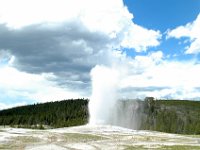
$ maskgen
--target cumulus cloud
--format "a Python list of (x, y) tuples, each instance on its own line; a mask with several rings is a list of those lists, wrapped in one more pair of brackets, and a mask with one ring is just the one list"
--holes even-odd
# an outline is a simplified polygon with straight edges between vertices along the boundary
[(74, 91), (69, 90), (71, 89), (63, 88), (59, 87), (56, 82), (50, 81), (48, 80), (53, 78), (53, 79), (57, 78), (54, 75), (50, 74), (40, 74), (42, 75), (34, 74), (30, 74), (25, 72), (21, 72), (14, 68), (7, 66), (5, 66), (0, 68), (0, 84), (1, 98), (0, 103), (4, 100), (8, 98), (9, 98), (10, 102), (3, 102), (8, 104), (9, 105), (13, 104), (12, 103), (12, 99), (19, 98), (21, 103), (25, 104), (26, 100), (24, 99), (28, 98), (31, 102), (41, 101), (39, 102), (44, 102), (50, 100), (60, 100), (67, 97), (68, 98), (76, 98), (80, 97), (82, 93)]
[(120, 61), (117, 68), (121, 75), (120, 80), (119, 86), (120, 84), (120, 94), (121, 98), (143, 98), (147, 96), (152, 96), (158, 98), (166, 98), (189, 99), (198, 99), (200, 98), (198, 94), (199, 92), (199, 87), (200, 83), (198, 79), (198, 75), (200, 72), (200, 66), (198, 62), (194, 60), (188, 61), (174, 61), (166, 59), (161, 51), (152, 52), (145, 56), (138, 56), (131, 58), (121, 59), (121, 63)]
[[(117, 55), (114, 51), (117, 50), (119, 51), (123, 48), (131, 48), (138, 52), (145, 51), (150, 47), (159, 45), (161, 36), (161, 33), (138, 25), (133, 22), (133, 16), (124, 5), (122, 0), (110, 0), (109, 2), (105, 0), (100, 1), (94, 0), (87, 0), (83, 1), (77, 0), (69, 1), (71, 0), (20, 0), (16, 1), (8, 0), (0, 0), (0, 63), (1, 65), (0, 69), (4, 71), (1, 82), (2, 82), (1, 91), (12, 91), (15, 83), (18, 89), (19, 83), (13, 82), (12, 86), (5, 86), (11, 83), (3, 83), (3, 79), (8, 82), (11, 77), (7, 80), (6, 74), (11, 73), (2, 66), (8, 65), (14, 75), (16, 74), (16, 81), (20, 81), (28, 84), (22, 86), (24, 92), (20, 92), (28, 97), (41, 97), (38, 99), (43, 99), (50, 100), (50, 97), (56, 97), (60, 99), (59, 94), (65, 98), (71, 97), (71, 95), (76, 95), (73, 91), (78, 91), (76, 93), (83, 93), (88, 96), (90, 95), (90, 78), (89, 74), (91, 69), (98, 64), (109, 66), (119, 59), (126, 59), (126, 57), (122, 58), (121, 55)], [(41, 78), (44, 82), (34, 81), (38, 85), (33, 87), (36, 92), (30, 92), (33, 90), (29, 84), (30, 76), (34, 78)], [(51, 92), (39, 92), (46, 86), (53, 87), (46, 90)], [(55, 78), (44, 78), (43, 74), (51, 74)], [(54, 93), (54, 95), (46, 97), (49, 93)], [(13, 95), (18, 95), (19, 92), (13, 92)], [(64, 94), (66, 91), (70, 95)], [(53, 86), (49, 85), (53, 83)]]
[(200, 13), (195, 20), (193, 22), (189, 23), (184, 26), (180, 26), (172, 30), (169, 30), (167, 34), (167, 38), (175, 38), (179, 39), (183, 37), (189, 38), (191, 43), (187, 48), (186, 46), (186, 50), (185, 53), (188, 54), (196, 54), (200, 53)]
[[(84, 78), (88, 80), (84, 74), (90, 71), (90, 68), (94, 65), (97, 58), (101, 59), (103, 54), (99, 52), (107, 47), (105, 46), (110, 40), (102, 34), (98, 33), (95, 34), (88, 32), (80, 27), (78, 29), (78, 24), (72, 24), (74, 25), (64, 24), (69, 28), (65, 29), (64, 25), (53, 29), (44, 29), (40, 25), (36, 26), (27, 27), (22, 30), (10, 31), (4, 27), (0, 28), (5, 34), (2, 36), (0, 36), (0, 47), (15, 57), (15, 63), (12, 65), (20, 70), (32, 73), (52, 72), (56, 75), (63, 76), (61, 77), (67, 76), (70, 81), (71, 76), (74, 80), (73, 74), (82, 74)], [(76, 80), (80, 80), (82, 79), (78, 77)]]
[[(79, 28), (83, 26), (93, 33), (97, 32), (101, 32), (114, 39), (118, 41), (124, 43), (121, 45), (132, 47), (137, 49), (138, 51), (146, 49), (146, 47), (151, 46), (155, 46), (159, 45), (159, 41), (160, 35), (159, 31), (155, 31), (146, 29), (145, 28), (135, 24), (132, 22), (133, 16), (124, 5), (122, 0), (110, 0), (109, 2), (105, 0), (97, 1), (87, 0), (83, 2), (79, 0), (74, 0), (73, 2), (69, 0), (53, 0), (49, 1), (45, 0), (40, 1), (38, 0), (20, 0), (16, 2), (11, 0), (1, 0), (0, 13), (0, 22), (10, 28), (15, 29), (23, 28), (23, 27), (35, 24), (39, 24), (48, 25), (52, 27), (56, 26), (55, 24), (66, 22), (69, 23), (76, 21), (78, 21)], [(141, 35), (141, 33), (143, 37), (148, 37), (143, 39), (141, 37), (137, 40), (137, 36)], [(144, 43), (145, 39), (147, 43)]]
[(200, 83), (198, 79), (198, 74), (200, 74), (200, 63), (196, 60), (184, 61), (168, 60), (162, 51), (149, 52), (147, 55), (138, 55), (134, 57), (128, 57), (123, 53), (119, 51), (114, 51), (112, 55), (112, 64), (109, 66), (111, 70), (114, 70), (118, 72), (118, 86), (115, 87), (118, 88), (118, 94), (119, 98), (143, 98), (147, 96), (152, 96), (156, 98), (161, 98), (168, 99), (166, 98), (181, 99), (185, 99), (192, 100), (190, 99), (198, 100), (200, 97), (198, 93), (200, 92), (200, 88), (199, 87)]
[[(148, 47), (155, 47), (159, 45), (162, 36), (160, 32), (140, 26), (134, 23), (134, 17), (124, 5), (122, 0), (104, 0), (100, 1), (94, 0), (87, 0), (83, 1), (77, 0), (53, 0), (49, 1), (45, 0), (20, 0), (16, 1), (8, 0), (0, 0), (0, 92), (4, 93), (4, 97), (24, 97), (28, 99), (43, 101), (56, 100), (65, 98), (88, 97), (91, 93), (90, 72), (97, 64), (117, 68), (120, 73), (120, 83), (121, 97), (133, 98), (146, 96), (184, 98), (197, 98), (200, 84), (195, 74), (199, 74), (200, 67), (197, 62), (186, 62), (166, 61), (164, 55), (161, 51), (153, 52), (148, 52)], [(196, 31), (199, 31), (197, 18), (197, 20), (185, 26), (180, 29), (169, 31), (168, 37), (174, 37), (179, 38), (183, 36), (187, 36), (191, 39), (192, 43), (189, 48), (193, 51), (199, 47), (199, 36)], [(129, 48), (139, 52), (147, 51), (146, 56), (139, 54), (133, 58), (128, 56), (120, 50), (125, 48)], [(0, 107), (5, 107), (2, 102)]]
[(130, 27), (125, 33), (124, 39), (122, 41), (121, 46), (127, 48), (135, 48), (136, 53), (137, 52), (146, 51), (148, 47), (154, 46), (158, 46), (160, 44), (159, 39), (161, 39), (161, 35), (159, 31), (149, 30), (146, 29), (142, 27), (135, 24), (131, 24)]

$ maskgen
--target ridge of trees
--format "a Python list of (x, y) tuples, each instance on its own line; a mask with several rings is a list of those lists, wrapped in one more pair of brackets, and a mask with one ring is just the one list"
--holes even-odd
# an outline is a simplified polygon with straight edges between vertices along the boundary
[(17, 107), (0, 111), (0, 125), (8, 125), (20, 127), (37, 128), (43, 129), (45, 125), (46, 126), (55, 128), (60, 127), (64, 127), (80, 125), (85, 124), (89, 121), (87, 120), (88, 116), (88, 99), (72, 99), (68, 100), (58, 101), (53, 102), (49, 102), (40, 104), (36, 104), (24, 106)]
[[(134, 106), (136, 104), (131, 105), (131, 103), (138, 103), (137, 111), (130, 111), (131, 114), (135, 112), (140, 114), (138, 114), (140, 121), (138, 128), (144, 130), (152, 130), (171, 133), (186, 134), (200, 134), (200, 101), (174, 100), (156, 100), (152, 97), (148, 97), (143, 101), (139, 100), (130, 102), (132, 100), (124, 101), (120, 104), (124, 106), (128, 105), (130, 109), (135, 109)], [(72, 99), (66, 100), (53, 102), (49, 102), (41, 104), (36, 104), (24, 106), (17, 107), (0, 111), (0, 125), (8, 125), (16, 127), (37, 128), (42, 129), (48, 127), (54, 128), (81, 125), (87, 124), (89, 116), (88, 109), (88, 99)], [(135, 119), (130, 118), (131, 121)], [(122, 117), (124, 115), (120, 113)], [(134, 117), (135, 115), (129, 115)]]
[(186, 134), (200, 134), (200, 101), (179, 100), (154, 100), (154, 98), (150, 97), (146, 98), (144, 102), (143, 115), (141, 118), (142, 120), (141, 124), (140, 129), (147, 130), (152, 130), (171, 133)]

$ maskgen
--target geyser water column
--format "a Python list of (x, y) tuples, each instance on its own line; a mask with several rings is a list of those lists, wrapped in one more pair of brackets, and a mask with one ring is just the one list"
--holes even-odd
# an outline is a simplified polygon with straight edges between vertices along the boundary
[(90, 99), (89, 105), (89, 109), (90, 117), (89, 124), (95, 125), (96, 124), (106, 124), (109, 122), (109, 118), (110, 118), (113, 111), (113, 109), (117, 100), (118, 81), (119, 73), (117, 70), (104, 66), (100, 65), (96, 65), (91, 71), (92, 89), (92, 95)]

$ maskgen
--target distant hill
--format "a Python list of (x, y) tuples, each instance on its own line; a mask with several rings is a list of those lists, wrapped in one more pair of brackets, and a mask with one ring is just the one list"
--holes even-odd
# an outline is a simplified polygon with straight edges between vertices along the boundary
[(81, 125), (86, 124), (88, 121), (88, 100), (86, 99), (69, 99), (71, 100), (66, 100), (53, 102), (49, 102), (40, 104), (36, 104), (24, 106), (17, 107), (0, 111), (0, 125), (8, 125), (20, 127), (35, 128), (44, 128), (44, 126), (52, 127), (56, 128), (59, 127), (63, 127)]
[(159, 131), (172, 133), (191, 134), (200, 134), (200, 101), (196, 101), (178, 100), (155, 100), (150, 98), (145, 100), (144, 103), (143, 115), (141, 124), (140, 129), (154, 130)]
[[(144, 101), (125, 100), (118, 102), (118, 108), (116, 114), (119, 115), (127, 121), (131, 122), (136, 121), (133, 117), (137, 117), (138, 126), (127, 126), (130, 128), (135, 128), (145, 130), (152, 130), (164, 132), (184, 134), (200, 134), (200, 101), (172, 100), (155, 100), (151, 97), (147, 97)], [(73, 99), (53, 102), (49, 102), (41, 104), (37, 104), (13, 108), (0, 111), (0, 125), (10, 125), (16, 127), (36, 128), (53, 127), (51, 128), (74, 126), (87, 124), (89, 116), (88, 109), (88, 99)], [(114, 124), (119, 125), (123, 126), (123, 124)]]

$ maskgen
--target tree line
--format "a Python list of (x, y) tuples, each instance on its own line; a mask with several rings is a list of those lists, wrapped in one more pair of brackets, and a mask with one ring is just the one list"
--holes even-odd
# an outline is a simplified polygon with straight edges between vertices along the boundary
[(198, 101), (178, 100), (153, 100), (155, 99), (151, 97), (145, 99), (144, 103), (143, 116), (141, 117), (142, 121), (141, 124), (140, 129), (151, 130), (152, 130), (171, 133), (186, 134), (200, 134), (200, 102)]
[[(66, 100), (53, 102), (49, 102), (41, 104), (36, 104), (18, 107), (13, 108), (0, 111), (0, 125), (8, 125), (16, 127), (37, 128), (42, 129), (48, 127), (53, 128), (74, 126), (87, 124), (89, 118), (88, 107), (88, 99), (72, 99)], [(148, 97), (141, 101), (137, 101), (139, 104), (136, 111), (129, 112), (133, 113), (137, 112), (140, 120), (140, 123), (138, 129), (147, 130), (152, 130), (171, 133), (186, 134), (200, 134), (200, 101), (174, 100), (156, 100), (152, 97)], [(135, 103), (137, 102), (133, 100), (132, 102), (130, 100), (126, 101), (122, 100), (124, 101), (119, 105), (126, 105), (131, 106), (131, 103)], [(127, 116), (136, 116), (131, 114)], [(135, 119), (130, 118), (131, 121)]]
[(88, 122), (88, 99), (69, 99), (71, 100), (66, 100), (53, 102), (49, 102), (40, 104), (36, 104), (18, 107), (13, 108), (0, 111), (0, 125), (8, 125), (20, 127), (34, 128), (38, 128), (51, 127), (55, 128), (60, 127), (64, 127), (80, 125), (85, 124)]

